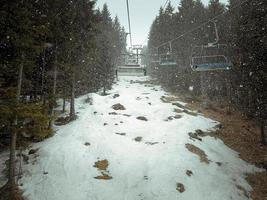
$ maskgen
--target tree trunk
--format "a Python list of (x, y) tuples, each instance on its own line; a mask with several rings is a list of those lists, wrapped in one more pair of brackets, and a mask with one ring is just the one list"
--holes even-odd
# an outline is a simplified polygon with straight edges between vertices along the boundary
[(264, 145), (266, 145), (267, 141), (266, 142), (265, 128), (265, 124), (263, 119), (261, 122), (261, 143)]
[(66, 109), (66, 100), (65, 95), (64, 93), (63, 101), (62, 112), (65, 113)]
[(74, 71), (72, 75), (71, 95), (70, 110), (70, 118), (73, 119), (75, 118), (75, 76)]
[(50, 111), (49, 112), (51, 119), (49, 122), (49, 128), (48, 126), (49, 130), (52, 126), (54, 119), (53, 121), (54, 113), (54, 108), (56, 99), (56, 95), (57, 79), (57, 69), (56, 62), (54, 65), (53, 80), (52, 98), (49, 100), (53, 102), (50, 103), (50, 109), (49, 107)]
[(106, 85), (104, 83), (103, 92), (104, 97), (106, 94)]
[(45, 105), (45, 95), (44, 90), (45, 76), (45, 50), (43, 55), (42, 62), (42, 67), (41, 82), (41, 95), (43, 96), (41, 96), (43, 104)]
[[(11, 136), (10, 152), (9, 165), (9, 173), (8, 182), (10, 189), (11, 194), (15, 194), (16, 186), (16, 149), (17, 131), (18, 119), (16, 114), (14, 121), (14, 126), (15, 128)], [(16, 104), (20, 103), (19, 102), (20, 97), (21, 93), (22, 78), (23, 70), (23, 65), (21, 64), (20, 66), (18, 78), (17, 92), (16, 97)]]

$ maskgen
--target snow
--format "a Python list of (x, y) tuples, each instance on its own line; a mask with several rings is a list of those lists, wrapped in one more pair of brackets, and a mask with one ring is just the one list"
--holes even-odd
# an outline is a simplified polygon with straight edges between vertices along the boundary
[[(194, 141), (190, 139), (188, 133), (200, 129), (204, 131), (213, 129), (219, 123), (200, 115), (194, 116), (181, 112), (182, 118), (165, 121), (168, 117), (175, 116), (174, 110), (176, 106), (169, 103), (163, 103), (159, 98), (168, 95), (161, 87), (148, 84), (133, 83), (129, 80), (144, 80), (149, 79), (144, 77), (122, 77), (106, 97), (96, 93), (86, 95), (76, 99), (76, 106), (79, 118), (68, 125), (55, 127), (57, 131), (55, 136), (40, 143), (35, 144), (33, 148), (39, 148), (38, 157), (31, 155), (30, 163), (23, 166), (24, 176), (20, 181), (21, 188), (24, 192), (24, 196), (31, 200), (107, 200), (172, 200), (176, 199), (185, 200), (193, 199), (202, 200), (241, 200), (248, 199), (243, 192), (235, 186), (239, 185), (247, 191), (252, 190), (245, 178), (245, 173), (251, 173), (260, 170), (240, 159), (237, 153), (227, 147), (221, 140), (210, 137), (204, 137), (202, 141)], [(101, 175), (101, 171), (94, 167), (95, 161), (108, 159), (109, 165), (106, 173), (111, 176), (112, 180), (98, 180), (93, 177)], [(209, 164), (201, 162), (198, 155), (191, 153), (185, 146), (188, 142), (205, 151), (210, 162)], [(116, 112), (120, 115), (109, 115), (114, 111), (111, 106), (118, 103), (124, 105), (126, 110)], [(175, 189), (178, 182), (185, 186), (185, 192), (181, 193)], [(93, 105), (83, 103), (88, 96), (93, 99)], [(139, 116), (145, 116), (149, 121), (142, 121), (135, 118)], [(190, 177), (186, 175), (186, 170), (191, 170), (194, 174)], [(140, 142), (135, 141), (135, 137), (143, 137)], [(119, 94), (119, 98), (113, 98), (113, 94)], [(125, 137), (115, 133), (126, 133)], [(90, 147), (83, 144), (87, 142), (91, 143)], [(221, 167), (215, 162), (222, 162)]]

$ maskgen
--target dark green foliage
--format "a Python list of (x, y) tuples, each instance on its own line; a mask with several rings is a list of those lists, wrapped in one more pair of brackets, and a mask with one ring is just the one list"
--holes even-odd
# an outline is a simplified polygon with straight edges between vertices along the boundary
[[(97, 90), (101, 88), (109, 89), (113, 81), (114, 67), (118, 63), (121, 52), (125, 49), (125, 45), (123, 36), (125, 33), (119, 22), (117, 16), (113, 21), (110, 16), (108, 8), (105, 4), (102, 11), (95, 10), (95, 1), (91, 0), (68, 1), (58, 0), (43, 0), (32, 2), (16, 1), (1, 1), (0, 8), (1, 26), (0, 35), (1, 39), (0, 46), (0, 67), (1, 123), (7, 124), (1, 128), (1, 133), (6, 132), (3, 127), (12, 127), (12, 120), (17, 113), (15, 110), (22, 109), (20, 114), (24, 113), (21, 121), (34, 121), (34, 135), (44, 139), (46, 135), (39, 134), (53, 116), (48, 117), (55, 104), (55, 102), (59, 97), (70, 98), (73, 84), (75, 89), (74, 94), (76, 96)], [(18, 76), (18, 70), (20, 65), (24, 66), (23, 71), (21, 97), (19, 105), (15, 105), (15, 99)], [(32, 119), (27, 118), (32, 112)], [(53, 93), (54, 86), (56, 90), (55, 96)]]
[[(156, 47), (178, 36), (182, 36), (172, 41), (173, 55), (177, 62), (177, 66), (161, 68), (154, 63), (149, 65), (151, 74), (156, 77), (162, 84), (170, 89), (184, 93), (189, 93), (195, 96), (203, 96), (211, 100), (216, 101), (225, 102), (241, 110), (249, 116), (259, 118), (257, 119), (266, 120), (267, 89), (266, 91), (267, 81), (266, 54), (267, 50), (266, 41), (267, 32), (266, 13), (267, 5), (266, 1), (261, 0), (249, 1), (245, 2), (238, 0), (230, 0), (228, 6), (221, 4), (219, 0), (210, 0), (208, 6), (204, 7), (200, 0), (182, 0), (178, 8), (178, 12), (173, 12), (170, 5), (164, 10), (160, 8), (159, 14), (155, 19), (151, 27), (146, 55), (152, 55), (156, 53), (166, 53), (168, 48), (168, 43), (159, 47), (158, 52)], [(195, 29), (202, 23), (214, 18), (213, 17), (219, 15), (215, 20), (218, 26), (219, 37), (220, 39), (219, 43), (225, 43), (229, 45), (229, 52), (227, 52), (234, 65), (232, 71), (220, 72), (193, 72), (190, 68), (191, 45), (204, 45), (215, 41), (215, 31), (213, 23), (207, 23), (199, 28)], [(233, 9), (223, 15), (221, 14), (229, 9)], [(187, 90), (191, 85), (194, 90), (192, 91)], [(165, 13), (172, 13), (167, 15)]]

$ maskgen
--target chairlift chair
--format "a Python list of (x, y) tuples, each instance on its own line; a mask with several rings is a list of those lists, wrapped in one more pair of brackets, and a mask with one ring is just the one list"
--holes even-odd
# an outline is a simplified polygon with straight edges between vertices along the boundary
[(172, 51), (172, 45), (170, 41), (169, 44), (169, 51), (165, 54), (161, 54), (160, 57), (160, 61), (159, 65), (162, 66), (173, 66), (177, 65), (177, 63), (174, 58)]
[(135, 56), (137, 55), (131, 54), (121, 54), (125, 56), (126, 56), (125, 63), (120, 66), (118, 66), (116, 71), (117, 75), (122, 76), (144, 76), (145, 72), (145, 70), (143, 66), (141, 66), (136, 57), (135, 59)]
[(160, 56), (160, 66), (172, 66), (177, 65), (177, 63), (171, 54), (164, 54)]
[(233, 65), (228, 58), (227, 53), (228, 55), (228, 46), (225, 44), (220, 44), (218, 43), (219, 39), (217, 27), (215, 22), (213, 21), (215, 29), (216, 36), (216, 40), (214, 43), (210, 43), (207, 45), (196, 46), (192, 46), (191, 57), (190, 64), (191, 62), (191, 67), (193, 71), (212, 71), (229, 70), (231, 69)]

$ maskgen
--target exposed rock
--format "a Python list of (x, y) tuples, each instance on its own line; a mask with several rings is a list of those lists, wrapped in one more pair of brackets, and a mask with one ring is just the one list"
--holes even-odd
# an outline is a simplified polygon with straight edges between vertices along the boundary
[(124, 106), (121, 104), (119, 103), (114, 105), (111, 107), (115, 110), (126, 110)]
[(121, 136), (125, 136), (127, 134), (125, 133), (114, 133)]
[(201, 130), (199, 129), (194, 132), (199, 136), (205, 136), (205, 133)]
[(91, 144), (89, 142), (85, 142), (84, 146), (85, 145), (86, 146), (90, 146)]
[(147, 142), (144, 144), (151, 145), (155, 145), (159, 143), (160, 142)]
[(29, 150), (28, 155), (30, 155), (34, 154), (38, 152), (39, 148), (35, 149), (33, 149)]
[(174, 117), (170, 116), (166, 119), (171, 120), (173, 120), (173, 118)]
[(88, 96), (85, 100), (84, 98), (84, 103), (89, 103), (87, 104), (93, 105), (93, 99), (89, 97)]
[(176, 115), (175, 114), (174, 119), (178, 119), (182, 118), (182, 115)]
[(175, 189), (181, 193), (183, 193), (185, 190), (185, 188), (183, 184), (181, 183), (177, 183), (177, 188)]
[(145, 121), (149, 121), (148, 120), (147, 118), (143, 116), (140, 116), (136, 118), (139, 120)]
[(114, 112), (110, 112), (109, 115), (118, 115), (118, 113)]
[(193, 172), (191, 170), (187, 170), (186, 173), (188, 177), (189, 175), (189, 177), (193, 175)]
[(138, 136), (140, 137), (136, 137), (134, 140), (137, 142), (141, 142), (142, 141), (142, 137)]
[(113, 97), (114, 99), (120, 97), (120, 95), (118, 94), (114, 94)]
[(194, 139), (192, 140), (196, 139), (200, 141), (202, 141), (202, 138), (198, 137), (199, 136), (195, 133), (190, 132), (188, 133), (190, 137), (190, 139)]
[(183, 105), (177, 102), (171, 104), (174, 105), (178, 107), (183, 109), (187, 109), (186, 106)]

